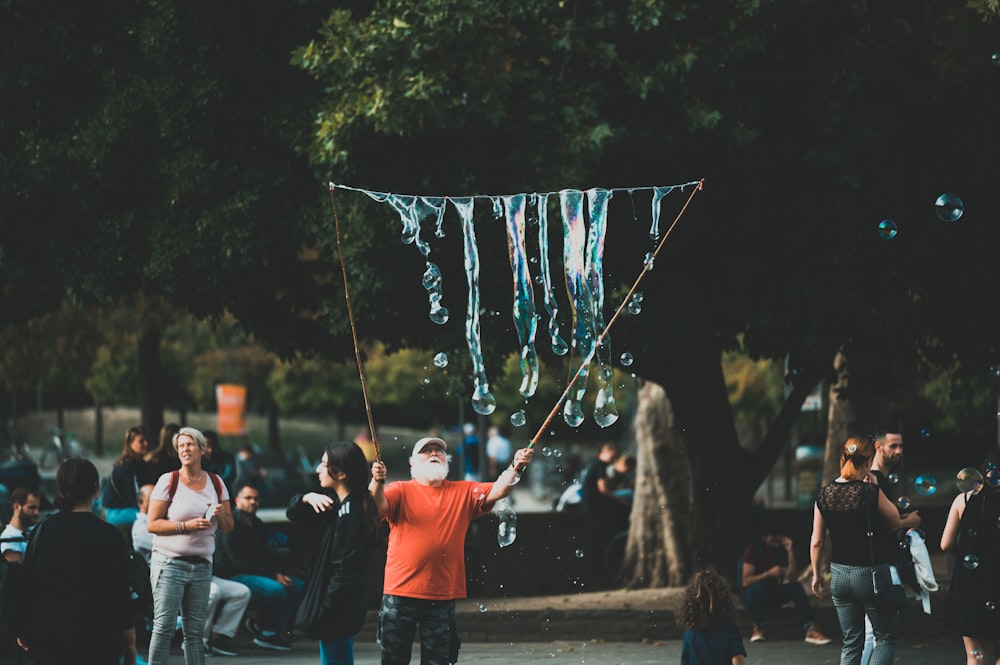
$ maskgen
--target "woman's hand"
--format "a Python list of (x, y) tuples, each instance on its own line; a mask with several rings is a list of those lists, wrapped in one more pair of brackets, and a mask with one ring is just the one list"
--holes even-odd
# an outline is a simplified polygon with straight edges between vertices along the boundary
[(811, 588), (814, 595), (818, 598), (822, 598), (822, 586), (821, 581), (818, 576), (814, 574), (812, 578), (811, 584)]
[(334, 506), (334, 500), (328, 495), (316, 492), (310, 492), (302, 496), (302, 502), (312, 507), (315, 513), (320, 513), (328, 510)]
[(18, 645), (22, 650), (26, 652), (30, 651), (30, 649), (26, 638), (18, 637), (17, 636), (16, 641)]

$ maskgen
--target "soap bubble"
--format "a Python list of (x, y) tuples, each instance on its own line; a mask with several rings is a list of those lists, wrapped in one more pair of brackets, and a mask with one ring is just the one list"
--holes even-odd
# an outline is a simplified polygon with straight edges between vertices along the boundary
[(917, 494), (921, 496), (931, 496), (937, 491), (937, 482), (933, 475), (919, 475), (914, 482), (914, 488)]
[(935, 212), (939, 219), (945, 222), (954, 222), (959, 220), (962, 216), (964, 212), (964, 203), (960, 197), (954, 194), (950, 194), (946, 193), (939, 196), (935, 202)]
[(996, 377), (1000, 377), (1000, 363), (996, 364), (990, 365), (989, 371), (992, 376)]
[(433, 308), (429, 313), (429, 317), (432, 322), (439, 325), (445, 324), (448, 320), (449, 316), (449, 312), (447, 308), (438, 306), (440, 307)]
[(904, 496), (902, 496), (897, 499), (897, 504), (899, 508), (905, 510), (909, 508), (911, 504), (910, 499)]
[(622, 366), (630, 366), (634, 360), (633, 355), (629, 352), (623, 352), (620, 357), (620, 362)]
[(996, 610), (996, 604), (993, 600), (990, 600), (986, 601), (985, 606), (987, 611), (991, 612)]
[(641, 303), (644, 299), (644, 295), (642, 291), (638, 291), (633, 294), (632, 299), (635, 302)]
[(878, 232), (881, 238), (888, 240), (895, 238), (898, 233), (897, 225), (892, 220), (886, 219), (880, 222), (878, 226)]
[(627, 306), (627, 310), (630, 314), (635, 315), (640, 314), (642, 309), (641, 304), (635, 301), (630, 301)]
[(476, 387), (472, 400), (473, 409), (480, 415), (490, 415), (496, 410), (496, 402), (495, 398), (486, 386), (480, 385)]
[(985, 484), (992, 488), (996, 488), (1000, 487), (1000, 470), (992, 469), (986, 472), (985, 479)]
[(511, 425), (515, 427), (519, 427), (524, 426), (526, 422), (526, 417), (524, 409), (512, 413), (510, 417), (510, 421)]
[(433, 359), (433, 363), (436, 367), (443, 368), (448, 365), (448, 355), (444, 352), (440, 352), (435, 355)]
[(584, 416), (580, 402), (577, 400), (567, 400), (564, 407), (563, 413), (563, 417), (566, 424), (572, 427), (578, 427), (584, 420)]
[(422, 284), (425, 289), (429, 291), (435, 290), (440, 286), (441, 280), (441, 274), (439, 268), (433, 263), (427, 261), (425, 273), (424, 272), (422, 279)]
[(487, 605), (480, 603), (478, 607), (480, 612), (485, 614), (488, 610), (488, 609)]
[(553, 457), (558, 458), (560, 458), (563, 454), (561, 450), (561, 449), (556, 448), (558, 449), (553, 449), (552, 453)]
[(931, 434), (931, 430), (924, 428), (923, 427), (920, 431), (920, 436), (923, 438), (930, 438)]
[(973, 570), (977, 569), (980, 563), (980, 559), (978, 555), (972, 554), (968, 554), (963, 557), (963, 565), (966, 569)]
[(552, 454), (552, 450), (550, 447), (546, 446), (544, 447), (543, 447), (541, 451), (543, 456), (546, 457), (550, 457)]
[(994, 66), (1000, 66), (1000, 52), (994, 52), (991, 57), (991, 61)]
[(576, 559), (577, 558), (583, 558), (585, 554), (583, 550), (578, 548), (575, 552)]
[(645, 256), (643, 261), (645, 270), (649, 271), (653, 270), (654, 266), (654, 261), (655, 257), (652, 251), (649, 251)]
[(974, 528), (970, 528), (967, 533), (970, 538), (974, 538), (978, 535), (978, 531)]
[(897, 473), (891, 473), (887, 476), (887, 480), (888, 480), (890, 484), (894, 485), (898, 484), (900, 479)]
[(979, 470), (972, 467), (967, 467), (960, 470), (956, 475), (956, 484), (960, 492), (965, 492), (972, 491), (978, 493), (982, 488), (984, 484), (984, 480), (982, 475)]

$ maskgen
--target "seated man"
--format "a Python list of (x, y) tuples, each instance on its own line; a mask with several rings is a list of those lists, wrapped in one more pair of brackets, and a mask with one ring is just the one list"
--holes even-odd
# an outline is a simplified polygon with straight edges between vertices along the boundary
[(255, 621), (249, 618), (243, 623), (252, 636), (254, 644), (263, 648), (286, 651), (291, 649), (284, 636), (304, 587), (304, 581), (280, 572), (268, 548), (266, 527), (257, 516), (260, 494), (255, 485), (237, 483), (235, 500), (237, 511), (234, 517), (235, 528), (228, 534), (217, 534), (217, 545), (213, 563), (215, 575), (246, 585), (250, 589), (257, 612)]
[[(225, 656), (235, 656), (239, 654), (233, 649), (232, 641), (251, 598), (250, 590), (245, 585), (213, 576), (211, 583), (206, 615), (206, 624), (204, 629), (206, 653)], [(154, 485), (144, 485), (138, 490), (139, 512), (132, 528), (132, 540), (135, 551), (143, 556), (149, 565), (153, 543), (153, 536), (147, 529), (149, 502)]]
[(779, 607), (789, 601), (794, 601), (805, 630), (805, 641), (812, 644), (824, 645), (832, 641), (816, 627), (815, 615), (802, 584), (797, 581), (798, 571), (791, 538), (782, 534), (774, 519), (765, 519), (761, 528), (761, 535), (748, 545), (743, 555), (742, 580), (740, 602), (751, 614), (754, 623), (751, 642), (765, 640), (763, 625), (768, 609)]
[(20, 563), (27, 546), (27, 537), (30, 531), (38, 521), (40, 509), (40, 495), (36, 492), (20, 486), (11, 493), (11, 499), (13, 510), (10, 522), (0, 533), (0, 539), (13, 539), (5, 542), (0, 540), (0, 552), (8, 562)]

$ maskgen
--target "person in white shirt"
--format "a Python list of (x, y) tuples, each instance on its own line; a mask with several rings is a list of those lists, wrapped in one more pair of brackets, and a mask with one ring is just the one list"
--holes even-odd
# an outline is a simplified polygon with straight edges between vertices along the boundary
[[(40, 509), (40, 495), (26, 488), (21, 487), (15, 489), (11, 495), (13, 513), (9, 523), (0, 534), (0, 552), (8, 562), (20, 563), (27, 546), (26, 537), (38, 521)], [(24, 538), (25, 540), (5, 542), (1, 539), (12, 539), (14, 538)]]

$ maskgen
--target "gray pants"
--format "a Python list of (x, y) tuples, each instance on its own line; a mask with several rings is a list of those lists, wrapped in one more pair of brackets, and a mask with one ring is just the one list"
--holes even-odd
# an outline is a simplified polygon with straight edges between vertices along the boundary
[(875, 598), (871, 566), (851, 566), (831, 563), (831, 593), (844, 639), (841, 656), (841, 665), (859, 665), (864, 647), (865, 631), (865, 616), (871, 621), (876, 644), (870, 661), (870, 665), (892, 665), (894, 658), (899, 630), (898, 611), (880, 612), (875, 605)]

